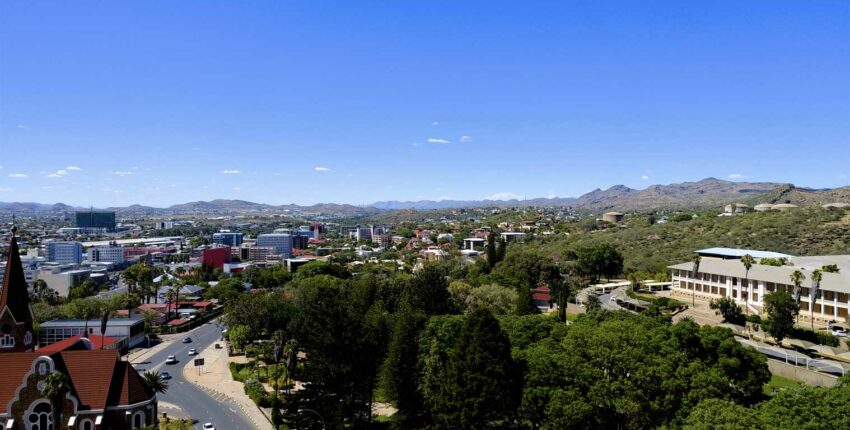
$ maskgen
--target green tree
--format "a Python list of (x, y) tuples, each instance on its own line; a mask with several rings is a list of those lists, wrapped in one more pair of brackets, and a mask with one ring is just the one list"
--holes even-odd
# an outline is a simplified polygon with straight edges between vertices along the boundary
[[(699, 279), (699, 269), (701, 261), (701, 257), (698, 253), (692, 258), (693, 268), (693, 276), (694, 280)], [(692, 306), (695, 306), (695, 296), (696, 288), (692, 288)]]
[(609, 279), (622, 273), (623, 267), (623, 256), (613, 245), (607, 244), (600, 244), (595, 246), (578, 248), (575, 252), (576, 266), (579, 274), (590, 277), (595, 283), (602, 277)]
[(48, 399), (51, 405), (53, 414), (53, 423), (62, 423), (62, 415), (64, 407), (65, 394), (69, 393), (71, 388), (66, 375), (57, 371), (53, 371), (45, 378), (43, 388), (41, 388), (41, 394)]
[[(805, 275), (799, 270), (794, 270), (790, 275), (790, 279), (793, 285), (794, 285), (793, 296), (794, 301), (796, 302), (799, 310), (801, 293), (802, 293), (802, 283), (805, 279)], [(814, 303), (812, 301), (812, 309)]]
[(79, 285), (73, 286), (69, 289), (68, 299), (71, 300), (94, 296), (97, 292), (95, 284), (91, 279), (87, 279)]
[(388, 397), (394, 401), (397, 408), (397, 421), (402, 428), (418, 428), (425, 424), (424, 416), (426, 412), (422, 395), (419, 389), (420, 370), (418, 361), (419, 357), (419, 336), (425, 325), (426, 317), (422, 312), (416, 311), (406, 298), (403, 297), (401, 306), (396, 316), (396, 320), (389, 346), (387, 357), (382, 367), (380, 385)]
[(465, 310), (469, 312), (479, 309), (486, 309), (495, 315), (503, 315), (510, 314), (514, 310), (517, 298), (517, 294), (516, 290), (495, 284), (490, 284), (471, 289), (466, 299)]
[(748, 274), (750, 270), (755, 262), (755, 259), (750, 254), (746, 254), (741, 258), (741, 262), (745, 268), (745, 277), (743, 286), (743, 294), (745, 301), (745, 313), (749, 314), (748, 313), (749, 307), (748, 303), (749, 295), (749, 283)]
[(162, 376), (159, 371), (147, 371), (142, 374), (142, 379), (145, 384), (154, 392), (160, 394), (164, 394), (168, 389), (168, 383)]
[(601, 309), (601, 302), (599, 298), (596, 294), (589, 293), (585, 299), (584, 304), (586, 312), (591, 313), (595, 312)]
[(491, 231), (488, 235), (487, 239), (486, 254), (487, 261), (491, 270), (498, 262), (498, 254), (496, 246), (496, 235), (494, 231)]
[(252, 339), (252, 332), (248, 326), (240, 325), (229, 327), (228, 332), (228, 339), (240, 349), (247, 345)]
[(497, 320), (485, 308), (471, 313), (464, 324), (455, 348), (448, 355), (445, 386), (443, 394), (447, 399), (429, 403), (433, 405), (446, 405), (447, 409), (431, 407), (431, 412), (439, 428), (481, 429), (496, 426), (503, 426), (515, 415), (520, 399), (519, 393), (522, 382), (522, 376), (519, 368), (512, 358), (510, 341), (501, 329)]
[(785, 337), (793, 331), (795, 318), (799, 311), (800, 307), (799, 305), (790, 294), (783, 290), (779, 290), (768, 294), (764, 296), (764, 304), (768, 317), (764, 328), (775, 338), (777, 342), (781, 342)]
[(728, 297), (722, 297), (722, 298), (711, 300), (710, 304), (710, 308), (716, 311), (716, 314), (721, 315), (723, 319), (723, 322), (741, 325), (744, 321), (744, 316), (740, 308), (734, 300)]
[(820, 288), (820, 284), (822, 280), (822, 272), (819, 270), (814, 270), (811, 276), (812, 287), (810, 305), (809, 304), (810, 315), (811, 329), (814, 333), (814, 309), (819, 293)]
[(49, 287), (45, 281), (41, 279), (38, 279), (33, 282), (32, 292), (30, 298), (33, 303), (45, 303), (49, 305), (54, 306), (59, 303), (59, 293)]
[(684, 424), (683, 430), (759, 430), (764, 429), (764, 426), (755, 410), (748, 408), (727, 400), (715, 399), (707, 399), (699, 404), (690, 414)]

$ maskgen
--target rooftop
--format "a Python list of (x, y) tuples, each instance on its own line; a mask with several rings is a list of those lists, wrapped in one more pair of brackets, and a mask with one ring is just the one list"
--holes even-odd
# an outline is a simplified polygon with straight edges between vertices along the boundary
[[(87, 320), (81, 319), (58, 319), (45, 322), (40, 325), (41, 328), (50, 327), (83, 327), (87, 325), (91, 327), (99, 326), (100, 321), (96, 319)], [(144, 323), (144, 319), (140, 318), (116, 318), (114, 319), (109, 319), (107, 325), (115, 327), (118, 326), (131, 326)]]
[(698, 254), (702, 256), (708, 256), (728, 258), (740, 258), (747, 254), (748, 254), (755, 258), (790, 258), (794, 256), (777, 252), (754, 250), (718, 247), (714, 247), (695, 251)]

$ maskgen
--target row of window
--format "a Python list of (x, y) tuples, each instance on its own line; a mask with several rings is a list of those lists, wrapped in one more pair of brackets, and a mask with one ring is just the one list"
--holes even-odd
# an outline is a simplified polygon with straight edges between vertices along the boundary
[[(52, 406), (47, 402), (41, 402), (34, 407), (32, 411), (27, 417), (26, 422), (27, 430), (54, 430), (54, 424), (53, 419)], [(142, 410), (133, 414), (131, 425), (133, 429), (141, 429), (145, 427), (145, 414)], [(94, 430), (94, 421), (89, 418), (81, 420), (79, 430)]]

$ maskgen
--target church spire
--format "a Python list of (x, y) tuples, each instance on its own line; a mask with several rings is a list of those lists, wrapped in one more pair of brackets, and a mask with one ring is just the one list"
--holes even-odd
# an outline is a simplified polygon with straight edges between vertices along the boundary
[(0, 290), (0, 351), (9, 348), (17, 351), (26, 350), (31, 350), (33, 341), (32, 337), (33, 313), (31, 308), (28, 289), (19, 253), (16, 236), (17, 226), (13, 225), (2, 286)]

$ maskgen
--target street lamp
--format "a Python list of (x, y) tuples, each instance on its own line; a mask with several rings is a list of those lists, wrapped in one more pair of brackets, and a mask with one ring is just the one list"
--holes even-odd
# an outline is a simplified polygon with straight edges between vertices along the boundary
[(300, 409), (297, 411), (302, 412), (310, 412), (314, 414), (319, 417), (320, 420), (322, 425), (322, 430), (326, 430), (326, 428), (324, 420), (322, 416), (317, 411), (310, 409)]

